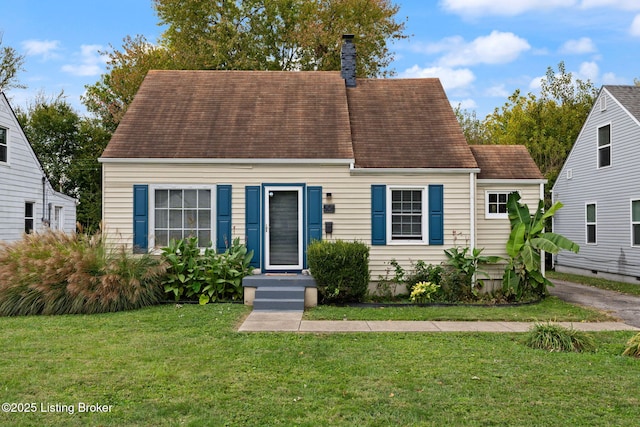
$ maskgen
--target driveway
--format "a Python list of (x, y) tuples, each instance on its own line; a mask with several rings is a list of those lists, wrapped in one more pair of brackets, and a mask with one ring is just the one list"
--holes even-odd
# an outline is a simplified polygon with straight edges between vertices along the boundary
[(550, 294), (556, 296), (565, 301), (583, 306), (592, 307), (608, 313), (613, 316), (618, 318), (627, 324), (640, 328), (640, 296), (635, 296), (623, 294), (615, 291), (604, 290), (597, 288), (559, 280), (551, 280), (556, 286), (548, 288)]

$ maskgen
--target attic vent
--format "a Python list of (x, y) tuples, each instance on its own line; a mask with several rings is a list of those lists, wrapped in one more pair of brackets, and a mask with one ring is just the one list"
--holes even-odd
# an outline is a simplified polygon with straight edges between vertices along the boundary
[(600, 99), (600, 111), (605, 111), (607, 107), (606, 102), (606, 96), (603, 94)]
[(572, 179), (572, 175), (573, 175), (572, 169), (568, 169), (566, 172), (566, 176), (567, 180), (568, 180)]

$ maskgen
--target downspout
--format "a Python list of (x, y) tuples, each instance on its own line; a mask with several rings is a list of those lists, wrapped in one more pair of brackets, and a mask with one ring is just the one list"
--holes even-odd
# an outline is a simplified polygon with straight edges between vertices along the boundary
[(473, 250), (475, 247), (476, 235), (475, 237), (476, 229), (476, 208), (475, 204), (476, 194), (476, 187), (475, 172), (471, 172), (469, 177), (470, 197), (470, 248)]
[[(540, 254), (541, 260), (541, 273), (543, 277), (546, 277), (546, 273), (545, 268), (546, 270), (546, 256), (545, 252), (541, 250)], [(544, 201), (544, 183), (540, 183), (540, 189), (539, 198)], [(543, 233), (545, 231), (544, 227), (543, 229)]]
[(43, 176), (42, 179), (42, 215), (41, 222), (44, 224), (46, 220), (45, 216), (46, 198), (45, 200), (46, 192), (46, 177)]

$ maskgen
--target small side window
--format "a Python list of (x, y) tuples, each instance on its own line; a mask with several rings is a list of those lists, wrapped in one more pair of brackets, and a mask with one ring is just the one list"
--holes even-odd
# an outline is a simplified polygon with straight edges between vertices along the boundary
[(3, 128), (0, 128), (0, 162), (2, 162), (6, 163), (8, 160), (8, 156), (7, 154), (8, 152), (7, 147), (8, 149), (7, 134), (7, 129)]
[(597, 223), (596, 219), (597, 211), (595, 203), (591, 203), (586, 205), (586, 210), (585, 214), (586, 218), (586, 244), (596, 244), (597, 234), (597, 228), (596, 230)]
[(34, 228), (34, 203), (30, 202), (26, 202), (25, 205), (25, 226), (24, 230), (26, 234), (30, 234), (33, 232)]

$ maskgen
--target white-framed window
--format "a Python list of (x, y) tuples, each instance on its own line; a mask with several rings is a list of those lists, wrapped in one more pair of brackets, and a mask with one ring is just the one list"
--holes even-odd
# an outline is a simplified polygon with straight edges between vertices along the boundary
[(387, 243), (410, 243), (423, 244), (428, 241), (427, 234), (427, 220), (428, 216), (427, 203), (427, 187), (423, 186), (407, 186), (399, 187), (389, 186), (387, 189), (387, 210), (390, 214), (387, 217)]
[(171, 240), (177, 240), (192, 236), (198, 238), (198, 246), (202, 248), (210, 246), (214, 235), (214, 199), (215, 189), (210, 186), (188, 186), (158, 185), (150, 187), (150, 214), (151, 244), (155, 247), (166, 247)]
[(0, 126), (0, 162), (7, 163), (8, 161), (8, 130), (5, 128), (1, 128)]
[(598, 168), (602, 168), (607, 167), (611, 165), (611, 125), (609, 124), (598, 128), (597, 138), (598, 140)]
[(632, 246), (640, 246), (640, 200), (631, 200), (631, 240)]
[(57, 230), (63, 230), (64, 219), (63, 214), (63, 207), (61, 206), (54, 206), (53, 213), (53, 217), (51, 225), (51, 228)]
[(597, 207), (596, 203), (587, 203), (585, 206), (585, 215), (586, 237), (586, 244), (597, 244)]
[(489, 219), (503, 219), (508, 218), (507, 203), (510, 194), (516, 191), (513, 190), (509, 191), (497, 191), (487, 190), (485, 193), (485, 216)]
[(25, 202), (25, 216), (24, 214), (25, 222), (25, 226), (24, 230), (26, 234), (31, 234), (34, 230), (35, 207), (35, 203), (31, 202)]

